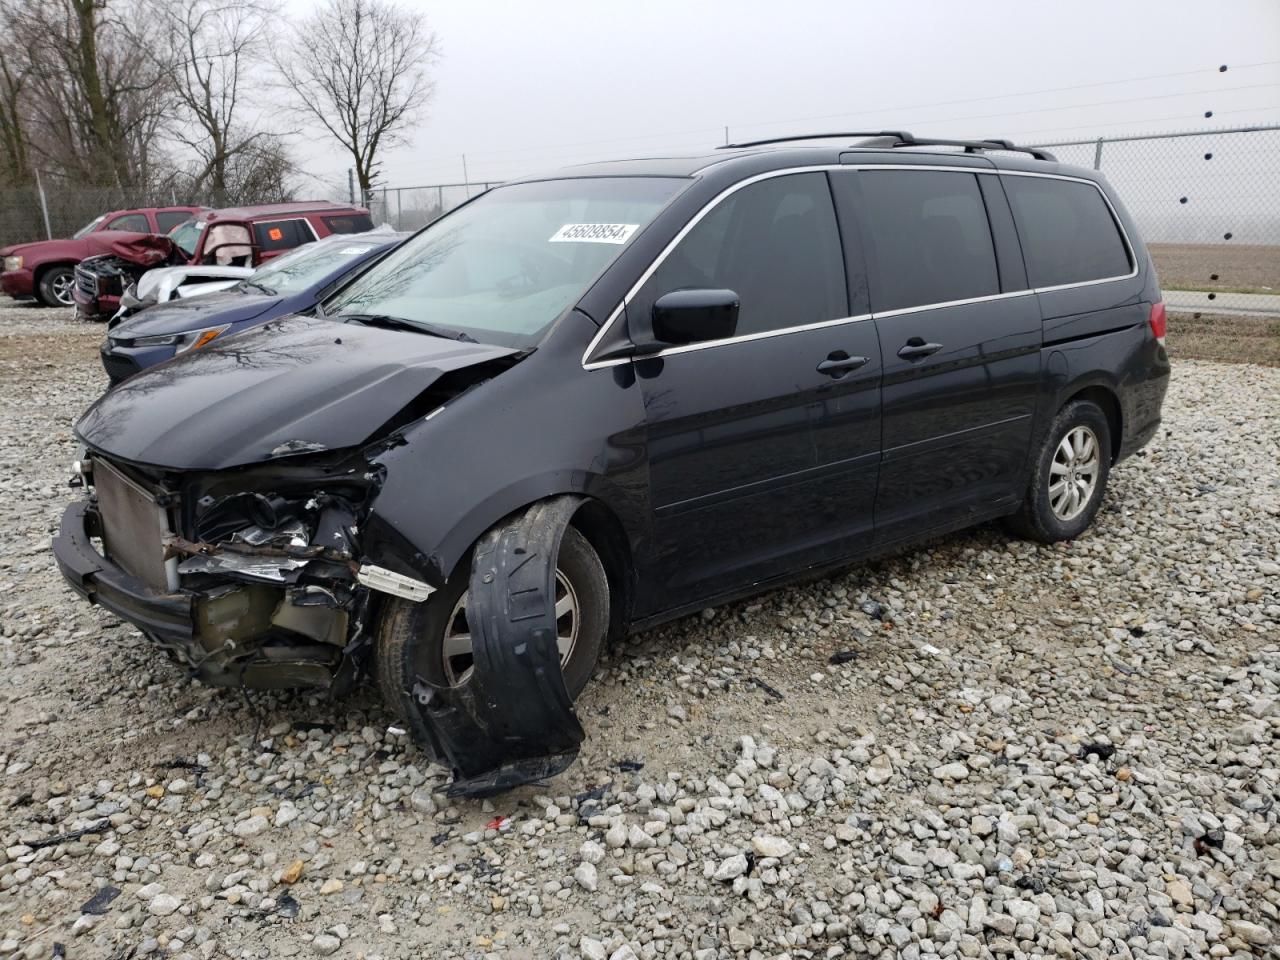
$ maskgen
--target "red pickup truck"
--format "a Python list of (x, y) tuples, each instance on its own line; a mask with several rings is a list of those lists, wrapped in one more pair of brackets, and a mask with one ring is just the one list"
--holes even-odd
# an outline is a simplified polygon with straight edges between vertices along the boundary
[(173, 206), (115, 211), (100, 215), (68, 239), (31, 242), (0, 248), (3, 270), (0, 274), (0, 291), (16, 299), (35, 299), (47, 306), (73, 306), (74, 268), (81, 260), (99, 251), (85, 238), (109, 231), (151, 234), (166, 234), (204, 209), (197, 206)]
[(76, 268), (72, 293), (79, 318), (89, 320), (107, 320), (117, 311), (123, 290), (150, 268), (164, 265), (255, 266), (300, 246), (332, 234), (361, 233), (374, 227), (368, 209), (322, 201), (297, 202), (202, 211), (163, 238), (119, 238), (126, 241), (98, 245), (100, 255), (87, 258)]

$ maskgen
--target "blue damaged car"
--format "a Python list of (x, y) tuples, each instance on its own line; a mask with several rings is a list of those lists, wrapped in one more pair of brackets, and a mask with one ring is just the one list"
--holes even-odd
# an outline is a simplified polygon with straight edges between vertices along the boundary
[(272, 260), (227, 290), (156, 304), (111, 326), (100, 350), (103, 366), (113, 386), (146, 368), (201, 347), (215, 340), (284, 316), (309, 310), (406, 238), (409, 234), (380, 230), (355, 235), (335, 235), (307, 245), (287, 255)]

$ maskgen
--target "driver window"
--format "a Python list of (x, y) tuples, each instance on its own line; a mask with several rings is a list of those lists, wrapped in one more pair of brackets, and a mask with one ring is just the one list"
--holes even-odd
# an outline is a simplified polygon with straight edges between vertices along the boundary
[(662, 263), (635, 299), (640, 310), (650, 310), (655, 299), (672, 290), (692, 288), (721, 288), (736, 291), (740, 300), (738, 335), (757, 333), (847, 317), (848, 303), (840, 239), (826, 174), (815, 172), (768, 178), (734, 192), (699, 221)]

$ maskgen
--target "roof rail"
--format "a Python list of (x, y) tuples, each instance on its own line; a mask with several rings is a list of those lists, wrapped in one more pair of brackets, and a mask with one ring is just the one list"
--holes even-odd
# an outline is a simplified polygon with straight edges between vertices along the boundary
[(993, 138), (986, 138), (979, 140), (959, 140), (935, 138), (917, 138), (907, 135), (892, 146), (897, 147), (926, 146), (945, 146), (962, 147), (966, 153), (975, 153), (983, 151), (996, 150), (1030, 154), (1034, 159), (1056, 162), (1056, 157), (1051, 153), (1040, 148), (1019, 146), (1007, 139)]
[(944, 146), (961, 147), (967, 153), (995, 150), (1025, 153), (1037, 159), (1056, 162), (1056, 156), (1041, 148), (1018, 146), (1008, 139), (988, 138), (980, 140), (961, 140), (930, 138), (918, 138), (906, 131), (859, 131), (785, 136), (723, 145), (716, 149), (737, 149), (808, 140), (856, 137), (885, 141), (880, 143), (862, 145), (886, 147)]
[(806, 140), (858, 137), (889, 137), (901, 140), (912, 140), (911, 134), (905, 131), (857, 131), (785, 136), (766, 139), (726, 144), (716, 149), (735, 149)]

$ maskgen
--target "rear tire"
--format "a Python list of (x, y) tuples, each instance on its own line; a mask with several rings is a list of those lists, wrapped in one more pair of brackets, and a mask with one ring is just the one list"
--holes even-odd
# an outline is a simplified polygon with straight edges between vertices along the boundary
[[(397, 598), (385, 602), (376, 638), (375, 671), (381, 694), (388, 707), (403, 715), (403, 697), (419, 677), (443, 687), (465, 682), (469, 673), (469, 656), (459, 652), (458, 640), (465, 629), (465, 608), (472, 561), (469, 551), (445, 587), (420, 604)], [(575, 626), (571, 645), (567, 646), (569, 616), (557, 619), (565, 684), (571, 699), (577, 699), (593, 673), (608, 630), (610, 615), (610, 591), (604, 568), (595, 550), (580, 532), (570, 526), (563, 531), (557, 563), (557, 606), (570, 597)], [(446, 641), (453, 656), (445, 657)]]
[(74, 268), (68, 265), (50, 267), (42, 273), (37, 285), (37, 298), (46, 307), (71, 307), (75, 306), (74, 295)]
[(1023, 503), (1016, 514), (1008, 518), (1008, 526), (1017, 536), (1045, 543), (1076, 539), (1091, 525), (1102, 503), (1111, 463), (1111, 434), (1109, 421), (1100, 407), (1088, 400), (1078, 400), (1068, 404), (1056, 415), (1045, 434), (1043, 444), (1036, 457)]

